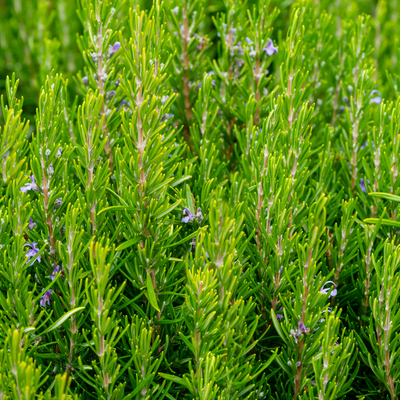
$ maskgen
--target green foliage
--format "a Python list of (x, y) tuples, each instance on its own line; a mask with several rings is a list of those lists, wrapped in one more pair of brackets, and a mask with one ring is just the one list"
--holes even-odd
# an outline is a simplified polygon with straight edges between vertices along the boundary
[(399, 333), (400, 243), (398, 239), (400, 191), (399, 2), (395, 0), (243, 0), (153, 0), (0, 0), (1, 113), (0, 137), (0, 398), (9, 399), (209, 400), (398, 399), (400, 395)]

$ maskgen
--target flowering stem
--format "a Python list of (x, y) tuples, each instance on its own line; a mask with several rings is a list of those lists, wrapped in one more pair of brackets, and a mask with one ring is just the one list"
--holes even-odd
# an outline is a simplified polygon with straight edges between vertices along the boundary
[(288, 84), (287, 95), (290, 101), (289, 108), (289, 114), (288, 118), (289, 128), (290, 130), (292, 128), (293, 118), (293, 111), (292, 92), (293, 75), (293, 71), (292, 69), (289, 75), (288, 82)]
[[(393, 182), (393, 183), (390, 189), (392, 194), (394, 193), (394, 188), (398, 173), (397, 168), (397, 163), (395, 159), (394, 160), (392, 168)], [(394, 222), (396, 219), (396, 210), (393, 204), (393, 208), (391, 212), (391, 217)]]
[[(271, 305), (273, 311), (275, 312), (278, 302), (278, 297), (277, 292), (279, 288), (280, 278), (280, 271), (279, 271), (275, 274), (274, 285), (274, 293)], [(282, 245), (281, 244), (282, 237), (280, 236), (278, 239), (278, 246)]]
[(228, 35), (228, 44), (230, 57), (229, 60), (228, 75), (229, 81), (230, 83), (233, 76), (232, 57), (233, 57), (232, 50), (233, 41), (232, 28), (232, 24), (231, 24)]
[[(99, 25), (97, 37), (98, 55), (98, 71), (97, 75), (98, 77), (98, 81), (99, 95), (103, 97), (101, 109), (101, 115), (105, 114), (104, 89), (103, 80), (102, 82), (104, 72), (103, 67), (103, 60), (102, 47), (103, 35), (102, 31), (103, 29), (102, 25), (100, 21), (100, 17), (98, 16)], [(110, 139), (109, 134), (107, 131), (106, 123), (106, 119), (104, 119), (102, 127), (102, 131), (107, 138), (107, 141), (105, 145), (105, 150), (109, 157), (109, 165), (111, 172), (113, 169), (113, 156), (111, 150)]]
[(261, 253), (260, 242), (260, 237), (261, 233), (259, 227), (261, 215), (261, 210), (263, 202), (263, 201), (262, 178), (267, 168), (268, 158), (269, 154), (266, 145), (264, 152), (264, 161), (258, 189), (258, 201), (256, 214), (257, 226), (257, 234), (256, 238), (257, 248), (260, 253)]
[[(259, 45), (259, 41), (257, 37), (256, 44), (255, 42), (257, 56), (255, 70), (255, 97), (257, 104), (254, 121), (255, 121), (255, 125), (259, 126), (258, 125), (260, 121), (259, 120), (259, 114), (260, 108), (259, 104), (261, 97), (258, 86), (259, 86), (260, 70), (260, 57), (258, 56), (259, 50), (260, 52)], [(264, 19), (262, 18), (261, 17), (260, 26), (262, 28), (264, 23)]]
[[(308, 269), (311, 261), (312, 253), (312, 248), (309, 251), (307, 260), (304, 267), (303, 285), (304, 289), (304, 296), (303, 300), (301, 318), (301, 322), (304, 326), (305, 320), (307, 301), (309, 290), (307, 279), (308, 273)], [(301, 387), (301, 382), (303, 366), (301, 362), (302, 351), (304, 346), (304, 338), (302, 338), (299, 343), (299, 352), (297, 366), (297, 371), (295, 379), (295, 389), (294, 400), (296, 400)]]
[(352, 167), (352, 173), (351, 190), (353, 190), (355, 186), (355, 184), (357, 173), (357, 158), (358, 148), (357, 146), (358, 136), (359, 118), (357, 117), (353, 125), (353, 130), (352, 134), (353, 142), (353, 151), (351, 163)]
[[(87, 142), (89, 159), (88, 162), (88, 187), (89, 189), (92, 185), (94, 177), (94, 166), (92, 142), (92, 129), (90, 126), (88, 130)], [(95, 213), (96, 203), (96, 199), (94, 199), (91, 209), (91, 213), (90, 215), (92, 226), (92, 235), (94, 236), (96, 229)], [(95, 246), (93, 246), (94, 250)]]
[[(197, 326), (195, 329), (195, 334), (194, 332), (196, 344), (195, 353), (196, 366), (198, 370), (199, 359), (199, 355), (201, 342), (200, 332), (197, 331)], [(203, 281), (201, 281), (199, 285), (198, 296), (198, 305), (200, 305), (200, 300), (201, 292), (203, 289)], [(197, 311), (197, 318), (200, 318), (201, 310), (200, 306)]]
[(145, 145), (143, 137), (143, 128), (140, 114), (141, 110), (141, 106), (143, 101), (142, 96), (142, 88), (140, 79), (136, 76), (136, 82), (139, 86), (139, 89), (137, 93), (136, 103), (137, 109), (137, 121), (138, 141), (139, 163), (140, 176), (139, 179), (139, 195), (143, 197), (143, 186), (145, 182), (145, 177), (143, 165), (143, 157)]
[[(98, 315), (98, 330), (100, 346), (98, 357), (100, 358), (101, 368), (102, 370), (104, 386), (107, 394), (108, 394), (108, 389), (109, 379), (108, 374), (105, 370), (105, 362), (104, 358), (105, 348), (105, 340), (104, 335), (101, 334), (101, 318), (103, 311), (103, 298), (100, 293), (100, 289), (98, 292), (98, 300), (99, 304)], [(99, 285), (102, 283), (98, 282), (96, 283)]]
[[(365, 262), (366, 266), (366, 275), (365, 290), (363, 304), (363, 315), (366, 315), (368, 305), (368, 301), (370, 285), (370, 262), (372, 247), (373, 243), (372, 240), (367, 250), (367, 254)], [(363, 321), (360, 322), (363, 324)]]
[(55, 239), (53, 236), (53, 227), (52, 216), (49, 212), (49, 206), (48, 208), (49, 200), (49, 196), (48, 192), (49, 188), (48, 183), (47, 176), (45, 168), (45, 163), (42, 155), (42, 162), (43, 184), (43, 190), (44, 204), (46, 223), (48, 227), (50, 243), (51, 251), (50, 253), (53, 255), (53, 263), (55, 268), (57, 264), (55, 244)]
[(184, 105), (187, 123), (186, 122), (185, 130), (188, 141), (189, 138), (189, 128), (191, 116), (190, 97), (190, 90), (188, 77), (189, 61), (187, 49), (188, 49), (188, 41), (189, 37), (188, 20), (186, 3), (185, 1), (183, 9), (183, 25), (184, 29), (183, 38), (183, 83), (184, 87), (183, 89), (184, 101)]
[[(74, 286), (72, 280), (72, 268), (74, 259), (73, 246), (73, 241), (74, 231), (69, 231), (68, 250), (68, 254), (69, 262), (67, 265), (69, 281), (68, 283), (71, 291), (71, 295), (70, 306), (71, 310), (75, 308), (76, 299), (75, 298), (75, 291)], [(68, 359), (68, 363), (65, 371), (69, 374), (72, 367), (73, 354), (74, 354), (75, 335), (77, 330), (76, 323), (74, 316), (71, 316), (71, 328), (70, 349)]]
[(394, 382), (392, 377), (390, 373), (390, 357), (389, 346), (388, 339), (389, 341), (390, 319), (390, 304), (389, 300), (391, 289), (391, 282), (386, 294), (386, 314), (384, 332), (385, 359), (384, 363), (385, 367), (387, 381), (392, 399), (397, 399), (395, 391)]
[[(344, 252), (346, 245), (346, 236), (344, 232), (342, 232), (342, 235), (341, 246), (339, 254), (338, 265), (336, 269), (334, 279), (334, 283), (335, 287), (337, 287), (339, 280), (341, 270), (343, 266), (343, 258)], [(331, 306), (333, 306), (335, 302), (335, 296), (331, 296)]]
[[(374, 192), (377, 192), (378, 190), (378, 182), (377, 178), (379, 177), (380, 161), (380, 144), (377, 144), (376, 149), (375, 157), (374, 162), (376, 173), (374, 184)], [(374, 203), (372, 207), (372, 218), (375, 218), (376, 216), (377, 211), (377, 207), (375, 203)]]
[[(339, 50), (340, 64), (339, 77), (338, 82), (335, 89), (335, 94), (333, 104), (333, 111), (330, 126), (333, 127), (335, 122), (337, 110), (338, 110), (338, 103), (341, 85), (340, 84), (343, 71), (343, 68), (345, 56), (346, 55), (340, 56), (340, 52)], [(338, 25), (340, 29), (340, 22), (338, 21), (339, 23)]]

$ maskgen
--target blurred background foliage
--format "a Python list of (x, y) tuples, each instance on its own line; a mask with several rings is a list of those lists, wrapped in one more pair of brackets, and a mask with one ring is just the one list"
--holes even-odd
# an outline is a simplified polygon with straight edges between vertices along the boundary
[[(19, 93), (24, 99), (24, 117), (32, 121), (34, 116), (41, 86), (44, 84), (47, 75), (52, 69), (62, 72), (65, 78), (71, 80), (83, 66), (83, 60), (77, 44), (77, 35), (82, 35), (83, 27), (76, 14), (77, 0), (0, 0), (0, 77), (0, 95), (5, 92), (5, 77), (16, 73), (16, 78), (20, 80)], [(374, 48), (377, 71), (375, 77), (378, 84), (386, 79), (387, 72), (396, 74), (400, 66), (394, 43), (397, 39), (400, 27), (400, 0), (321, 0), (320, 5), (330, 13), (355, 19), (359, 15), (364, 13), (372, 16), (372, 24), (375, 29), (370, 32), (370, 40)], [(213, 43), (213, 48), (215, 53), (219, 38), (215, 36), (215, 30), (211, 19), (224, 10), (224, 2), (220, 0), (207, 0), (204, 8), (205, 16), (201, 30), (208, 34)], [(296, 0), (272, 0), (271, 9), (276, 7), (281, 11), (274, 24), (274, 32), (280, 40), (285, 36), (288, 28), (290, 12), (287, 10), (292, 6), (296, 6)], [(142, 9), (150, 9), (153, 2), (149, 0), (131, 0), (124, 3), (125, 10), (127, 14), (129, 7), (139, 4)], [(395, 98), (388, 87), (382, 86), (383, 97), (387, 99)], [(74, 85), (68, 85), (72, 98), (79, 94)], [(180, 2), (175, 0), (167, 0), (173, 6)], [(247, 3), (250, 9), (255, 0), (249, 0)], [(30, 129), (34, 129), (34, 125), (30, 124)]]

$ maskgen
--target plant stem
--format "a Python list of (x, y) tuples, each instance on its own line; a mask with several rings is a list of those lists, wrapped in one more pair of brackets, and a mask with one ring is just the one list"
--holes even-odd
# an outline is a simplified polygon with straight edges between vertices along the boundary
[[(101, 116), (105, 115), (105, 110), (104, 87), (102, 79), (104, 74), (103, 63), (103, 56), (102, 52), (103, 42), (103, 31), (102, 33), (103, 28), (100, 22), (97, 36), (98, 56), (98, 73), (97, 71), (98, 81), (99, 95), (103, 96), (102, 104), (101, 109)], [(105, 117), (102, 126), (102, 130), (107, 139), (105, 146), (106, 153), (109, 157), (109, 167), (112, 172), (113, 168), (113, 157), (111, 149), (110, 138), (109, 134), (107, 129)], [(98, 15), (98, 21), (100, 21), (100, 17)]]
[(184, 106), (186, 118), (185, 132), (187, 141), (189, 140), (190, 136), (189, 131), (190, 121), (192, 113), (190, 105), (190, 90), (188, 77), (189, 61), (187, 49), (188, 49), (189, 30), (188, 25), (187, 6), (185, 0), (183, 10), (183, 26), (184, 30), (183, 37), (183, 83), (184, 87), (183, 90), (184, 102)]
[[(53, 225), (52, 216), (49, 212), (49, 189), (47, 175), (45, 167), (45, 162), (42, 154), (42, 159), (41, 161), (42, 165), (43, 183), (43, 192), (44, 204), (46, 224), (47, 224), (49, 233), (50, 245), (51, 249), (50, 254), (52, 254), (53, 262), (55, 268), (57, 265), (55, 239), (53, 235)], [(43, 153), (43, 147), (42, 150)]]

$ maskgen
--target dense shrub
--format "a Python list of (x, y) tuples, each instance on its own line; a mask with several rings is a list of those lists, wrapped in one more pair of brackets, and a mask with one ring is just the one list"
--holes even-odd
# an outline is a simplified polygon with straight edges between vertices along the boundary
[(399, 3), (395, 0), (254, 0), (177, 0), (146, 2), (127, 0), (0, 0), (1, 113), (0, 168), (0, 399), (230, 399), (397, 399), (400, 392), (400, 300), (400, 251), (398, 233), (400, 226), (400, 90)]

